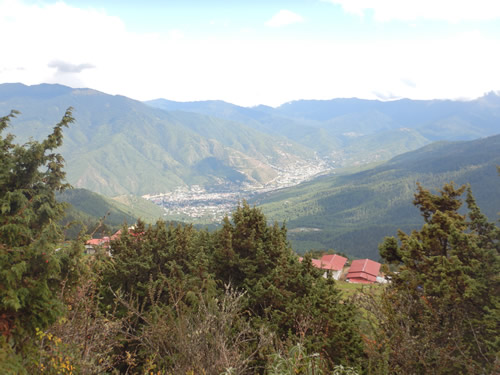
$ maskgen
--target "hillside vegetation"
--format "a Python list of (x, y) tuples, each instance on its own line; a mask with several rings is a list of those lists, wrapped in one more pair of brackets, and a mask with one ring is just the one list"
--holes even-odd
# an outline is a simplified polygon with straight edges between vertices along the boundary
[(286, 221), (289, 231), (289, 237), (296, 251), (303, 252), (312, 249), (334, 249), (354, 256), (378, 258), (377, 245), (384, 237), (393, 234), (398, 228), (408, 231), (416, 228), (420, 220), (418, 211), (411, 204), (417, 181), (432, 189), (436, 189), (448, 181), (454, 181), (458, 184), (470, 184), (480, 206), (491, 220), (496, 220), (500, 211), (500, 198), (497, 193), (499, 184), (495, 166), (500, 165), (500, 135), (466, 142), (445, 142), (435, 143), (417, 150), (396, 157), (385, 163), (362, 172), (324, 177), (295, 187), (267, 194), (252, 202), (259, 205), (271, 220)]
[(58, 85), (25, 86), (20, 84), (1, 84), (0, 89), (0, 112), (9, 113), (12, 108), (24, 113), (22, 117), (13, 120), (11, 132), (17, 136), (19, 142), (25, 142), (31, 138), (40, 140), (49, 134), (52, 124), (65, 109), (71, 106), (75, 109), (78, 124), (68, 130), (61, 151), (68, 165), (67, 177), (72, 186), (85, 188), (111, 196), (127, 194), (143, 195), (168, 191), (176, 187), (197, 184), (209, 186), (233, 186), (237, 188), (243, 184), (262, 184), (276, 178), (278, 168), (286, 168), (297, 163), (307, 165), (315, 160), (314, 152), (283, 137), (267, 135), (242, 124), (193, 113), (179, 112), (166, 112), (122, 96), (113, 96), (89, 89), (75, 89)]
[(58, 223), (64, 216), (65, 204), (56, 200), (56, 195), (67, 190), (63, 160), (57, 150), (63, 143), (63, 129), (75, 123), (69, 108), (45, 140), (18, 145), (11, 135), (2, 135), (16, 113), (0, 118), (0, 359), (2, 374), (168, 374), (245, 375), (326, 374), (373, 375), (454, 374), (489, 375), (498, 373), (500, 343), (498, 334), (500, 330), (500, 229), (482, 214), (470, 189), (450, 183), (434, 194), (420, 184), (413, 200), (423, 217), (422, 229), (385, 238), (379, 253), (386, 263), (385, 269), (392, 282), (382, 286), (372, 293), (354, 293), (345, 297), (333, 278), (325, 278), (313, 264), (310, 253), (300, 260), (290, 247), (285, 226), (269, 225), (263, 211), (242, 202), (218, 230), (212, 232), (158, 221), (155, 226), (139, 221), (132, 228), (125, 227), (105, 248), (97, 247), (92, 255), (84, 254), (84, 237), (67, 242)]
[(147, 200), (139, 197), (131, 196), (122, 196), (111, 198), (92, 192), (86, 189), (75, 188), (66, 190), (55, 196), (59, 202), (65, 202), (69, 204), (65, 211), (65, 215), (61, 223), (65, 225), (73, 222), (75, 223), (66, 230), (66, 235), (71, 238), (75, 238), (84, 225), (87, 227), (87, 231), (91, 233), (97, 229), (97, 234), (101, 234), (109, 235), (125, 224), (133, 225), (139, 218), (147, 223), (153, 224), (158, 220), (163, 218), (164, 211), (158, 206)]
[(414, 100), (404, 99), (392, 101), (364, 100), (355, 98), (324, 100), (302, 100), (286, 103), (276, 108), (261, 106), (246, 108), (219, 101), (207, 101), (182, 103), (159, 99), (147, 102), (150, 105), (170, 111), (175, 110), (204, 114), (243, 123), (268, 134), (279, 134), (312, 149), (322, 156), (334, 159), (338, 166), (349, 166), (376, 160), (386, 160), (400, 153), (413, 150), (437, 140), (469, 140), (497, 134), (500, 117), (500, 97), (494, 93), (490, 93), (478, 99), (469, 101), (435, 100)]
[(284, 174), (300, 171), (309, 177), (335, 167), (340, 168), (387, 160), (396, 155), (416, 149), (437, 140), (469, 140), (496, 134), (500, 118), (500, 97), (492, 93), (470, 102), (441, 100), (425, 101), (400, 100), (387, 102), (355, 99), (339, 99), (323, 101), (299, 101), (287, 103), (277, 108), (262, 106), (246, 108), (218, 101), (179, 103), (159, 99), (146, 104), (119, 95), (113, 96), (90, 89), (75, 89), (59, 85), (43, 85), (0, 84), (0, 113), (8, 114), (11, 109), (20, 110), (24, 115), (12, 121), (12, 131), (21, 143), (30, 139), (41, 140), (50, 133), (52, 125), (70, 105), (75, 109), (76, 125), (67, 130), (66, 141), (60, 150), (67, 163), (67, 179), (73, 186), (112, 196), (128, 194), (141, 195), (167, 192), (179, 187), (198, 185), (211, 189), (238, 191), (244, 188), (258, 188), (271, 183)]

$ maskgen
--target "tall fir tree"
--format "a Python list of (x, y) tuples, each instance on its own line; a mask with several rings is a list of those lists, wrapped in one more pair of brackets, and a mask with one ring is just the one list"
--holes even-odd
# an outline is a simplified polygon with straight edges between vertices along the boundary
[[(419, 208), (424, 219), (424, 225), (420, 231), (414, 231), (410, 234), (399, 232), (399, 242), (394, 238), (387, 238), (380, 247), (380, 254), (387, 262), (399, 264), (399, 273), (392, 274), (392, 283), (383, 297), (385, 318), (380, 325), (386, 334), (389, 363), (392, 373), (405, 374), (423, 373), (446, 374), (497, 374), (499, 369), (500, 288), (500, 230), (481, 213), (469, 188), (465, 186), (457, 188), (452, 184), (446, 184), (436, 195), (419, 185), (414, 202)], [(461, 214), (462, 196), (466, 190), (468, 214)]]
[[(61, 146), (63, 139), (63, 128), (74, 122), (70, 107), (48, 137), (40, 142), (32, 140), (23, 145), (15, 144), (13, 135), (0, 136), (0, 335), (4, 352), (19, 353), (25, 358), (24, 350), (30, 343), (36, 329), (45, 329), (62, 313), (63, 307), (58, 295), (61, 289), (61, 283), (70, 281), (76, 268), (75, 260), (64, 250), (56, 251), (63, 238), (58, 222), (64, 214), (65, 204), (56, 202), (55, 193), (70, 187), (64, 182), (63, 157), (53, 150)], [(13, 111), (10, 115), (0, 118), (0, 134), (5, 131), (17, 113)], [(75, 258), (82, 249), (78, 245), (71, 249)]]
[(349, 301), (343, 301), (334, 281), (322, 278), (319, 271), (312, 266), (310, 258), (300, 262), (297, 255), (293, 252), (287, 240), (285, 227), (277, 224), (269, 225), (262, 211), (243, 202), (233, 214), (232, 223), (227, 217), (221, 230), (216, 235), (213, 263), (215, 279), (246, 292), (245, 308), (249, 313), (249, 318), (255, 327), (265, 326), (275, 333), (282, 342), (303, 342), (309, 351), (320, 353), (330, 364), (340, 364), (359, 365), (362, 355), (362, 341), (358, 330), (357, 311)]

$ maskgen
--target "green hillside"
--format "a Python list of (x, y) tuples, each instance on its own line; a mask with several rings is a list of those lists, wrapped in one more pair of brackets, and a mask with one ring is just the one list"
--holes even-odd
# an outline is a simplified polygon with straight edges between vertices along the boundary
[(356, 173), (330, 176), (262, 196), (253, 202), (260, 205), (270, 220), (286, 221), (289, 232), (289, 238), (297, 251), (302, 252), (311, 249), (333, 249), (358, 257), (378, 258), (377, 246), (384, 236), (396, 234), (398, 228), (408, 231), (420, 227), (422, 222), (418, 211), (412, 204), (417, 181), (427, 188), (435, 189), (440, 187), (446, 182), (453, 181), (457, 184), (470, 184), (480, 207), (491, 220), (496, 220), (500, 210), (499, 179), (496, 168), (500, 163), (500, 135), (472, 141), (462, 142), (445, 142), (435, 143), (412, 152), (404, 154), (371, 169)]
[(417, 129), (421, 134), (434, 140), (469, 140), (482, 136), (495, 135), (498, 130), (498, 122), (500, 118), (500, 95), (491, 92), (478, 99), (469, 101), (451, 100), (417, 100), (403, 99), (391, 101), (367, 100), (353, 98), (345, 99), (321, 100), (302, 100), (290, 102), (276, 108), (276, 112), (283, 116), (312, 121), (332, 127), (338, 132), (355, 131), (366, 134), (391, 129), (404, 128)]
[(492, 93), (473, 101), (424, 101), (400, 100), (387, 102), (355, 99), (340, 99), (320, 101), (307, 100), (288, 103), (277, 108), (262, 106), (246, 108), (219, 101), (180, 103), (160, 99), (147, 104), (117, 95), (113, 96), (90, 89), (75, 89), (59, 85), (44, 84), (32, 86), (17, 84), (0, 84), (0, 113), (8, 114), (12, 108), (23, 113), (12, 121), (9, 131), (15, 134), (19, 143), (33, 139), (43, 139), (68, 107), (73, 106), (76, 123), (64, 132), (64, 143), (60, 150), (65, 158), (68, 181), (74, 186), (85, 188), (110, 196), (129, 194), (141, 195), (167, 192), (182, 186), (202, 185), (206, 188), (230, 189), (235, 192), (246, 186), (262, 186), (276, 179), (283, 172), (312, 170), (318, 165), (342, 168), (360, 165), (370, 162), (387, 160), (396, 155), (419, 148), (435, 140), (465, 140), (492, 135), (496, 132), (500, 118), (500, 97)]
[[(137, 195), (164, 193), (181, 186), (200, 185), (208, 189), (238, 191), (249, 186), (262, 186), (287, 173), (306, 173), (318, 166), (335, 166), (337, 170), (382, 161), (428, 144), (433, 140), (457, 140), (488, 136), (496, 133), (500, 119), (500, 97), (492, 93), (474, 101), (423, 101), (401, 100), (388, 102), (354, 99), (291, 102), (277, 108), (261, 106), (246, 108), (218, 101), (179, 103), (159, 100), (146, 104), (121, 96), (112, 96), (90, 89), (75, 89), (59, 85), (0, 84), (0, 113), (8, 114), (12, 108), (22, 112), (11, 124), (9, 131), (16, 135), (18, 142), (44, 138), (66, 109), (73, 106), (76, 123), (64, 130), (64, 141), (61, 152), (65, 159), (67, 179), (73, 186), (112, 196), (132, 194)], [(303, 203), (297, 202), (294, 211), (303, 210), (308, 215), (323, 212), (320, 203), (309, 204), (310, 192), (304, 191)], [(416, 178), (413, 174), (408, 181), (412, 192)]]
[[(276, 177), (276, 168), (284, 167), (294, 162), (312, 163), (315, 158), (314, 152), (283, 137), (264, 133), (236, 122), (188, 112), (167, 112), (121, 96), (113, 96), (89, 89), (73, 89), (58, 85), (25, 86), (20, 84), (0, 84), (0, 113), (9, 113), (11, 109), (18, 109), (22, 114), (12, 121), (12, 127), (8, 130), (15, 134), (19, 143), (33, 139), (43, 139), (69, 106), (73, 106), (76, 123), (64, 132), (64, 142), (61, 151), (66, 161), (67, 178), (71, 184), (112, 196), (132, 193), (138, 195), (168, 191), (174, 187), (196, 184), (208, 186), (233, 184), (237, 187), (244, 183), (262, 184)], [(203, 168), (209, 162), (212, 168)]]
[(58, 201), (67, 202), (69, 206), (66, 211), (66, 215), (63, 222), (68, 223), (72, 221), (78, 221), (80, 224), (69, 230), (68, 235), (73, 236), (77, 234), (83, 224), (91, 231), (95, 229), (100, 220), (104, 218), (103, 223), (112, 231), (117, 229), (125, 223), (132, 224), (139, 218), (148, 223), (154, 223), (159, 219), (163, 217), (163, 211), (160, 207), (149, 201), (139, 197), (129, 196), (122, 196), (111, 198), (95, 193), (86, 189), (77, 188), (67, 190), (57, 196)]
[(386, 160), (395, 155), (416, 149), (437, 140), (469, 140), (497, 134), (500, 120), (500, 96), (494, 93), (489, 93), (478, 99), (469, 101), (435, 100), (413, 100), (405, 99), (390, 101), (366, 100), (353, 98), (324, 100), (303, 100), (293, 101), (276, 108), (261, 106), (246, 108), (219, 101), (187, 102), (183, 103), (159, 99), (147, 102), (149, 105), (171, 111), (176, 110), (204, 114), (219, 118), (240, 122), (269, 134), (280, 134), (317, 152), (324, 157), (333, 157), (340, 166), (352, 166), (372, 159)]

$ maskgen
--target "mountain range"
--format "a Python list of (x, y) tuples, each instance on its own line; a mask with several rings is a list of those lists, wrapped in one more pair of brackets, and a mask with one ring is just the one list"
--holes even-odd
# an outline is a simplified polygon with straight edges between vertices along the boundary
[(177, 102), (161, 99), (145, 102), (151, 105), (168, 111), (177, 110), (203, 114), (244, 123), (268, 134), (279, 134), (314, 150), (324, 157), (329, 156), (343, 165), (351, 165), (370, 160), (385, 160), (403, 152), (412, 150), (434, 141), (443, 140), (470, 140), (496, 134), (499, 130), (498, 125), (500, 118), (500, 96), (493, 92), (471, 101), (433, 100), (413, 100), (405, 99), (390, 101), (367, 100), (354, 98), (325, 100), (302, 100), (286, 103), (276, 108), (261, 106), (246, 108), (219, 101)]
[[(259, 106), (248, 108), (220, 101), (177, 102), (164, 99), (142, 102), (118, 95), (113, 96), (91, 89), (46, 84), (31, 86), (14, 83), (0, 85), (0, 117), (15, 109), (21, 112), (8, 129), (21, 143), (46, 137), (68, 107), (73, 107), (74, 124), (64, 131), (64, 143), (60, 150), (66, 161), (67, 180), (77, 188), (60, 198), (73, 204), (77, 211), (72, 214), (89, 223), (109, 211), (114, 225), (140, 217), (150, 221), (164, 215), (164, 211), (139, 199), (139, 195), (153, 195), (199, 185), (207, 191), (220, 192), (259, 191), (251, 203), (260, 205), (270, 220), (286, 221), (293, 248), (300, 252), (312, 249), (334, 249), (357, 257), (376, 256), (378, 243), (386, 235), (395, 235), (398, 228), (408, 231), (421, 225), (418, 210), (411, 204), (417, 181), (427, 188), (436, 189), (446, 182), (470, 183), (480, 206), (491, 219), (495, 221), (500, 210), (496, 165), (500, 164), (500, 103), (500, 96), (492, 92), (472, 101), (432, 100), (403, 100), (385, 101), (355, 99), (303, 100), (286, 103), (278, 107)], [(113, 201), (94, 193), (115, 197)]]
[(243, 124), (193, 113), (175, 111), (167, 112), (122, 96), (113, 96), (89, 89), (75, 89), (58, 85), (25, 86), (20, 84), (2, 84), (0, 88), (0, 113), (8, 114), (11, 109), (19, 110), (22, 114), (12, 121), (12, 126), (9, 130), (21, 142), (44, 138), (69, 106), (73, 107), (76, 121), (65, 132), (64, 143), (60, 150), (66, 161), (68, 181), (76, 187), (81, 187), (112, 196), (130, 193), (139, 195), (168, 191), (176, 187), (198, 184), (211, 187), (233, 185), (237, 188), (246, 184), (262, 185), (276, 178), (279, 170), (291, 165), (312, 165), (317, 162), (314, 152), (283, 137), (267, 135)]
[(181, 103), (160, 99), (144, 103), (118, 95), (114, 96), (90, 89), (76, 89), (64, 86), (46, 84), (31, 86), (13, 83), (0, 85), (0, 113), (7, 114), (13, 108), (23, 113), (12, 121), (10, 131), (22, 142), (45, 137), (67, 108), (73, 106), (76, 122), (65, 131), (65, 139), (61, 151), (66, 161), (67, 178), (72, 185), (111, 196), (126, 194), (144, 195), (170, 191), (178, 187), (197, 185), (210, 189), (235, 190), (285, 186), (289, 176), (299, 173), (302, 180), (339, 168), (386, 160), (396, 155), (416, 149), (437, 140), (467, 140), (496, 134), (500, 118), (500, 97), (493, 93), (469, 102), (440, 100), (423, 101), (401, 100), (387, 102), (356, 99), (337, 99), (326, 101), (299, 101), (287, 103), (277, 108), (262, 106), (247, 108), (219, 101)]

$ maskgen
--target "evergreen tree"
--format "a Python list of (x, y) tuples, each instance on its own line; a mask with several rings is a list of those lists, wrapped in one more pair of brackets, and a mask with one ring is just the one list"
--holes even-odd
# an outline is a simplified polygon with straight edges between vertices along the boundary
[(224, 221), (223, 227), (216, 235), (213, 263), (215, 278), (245, 292), (246, 296), (245, 307), (249, 312), (249, 317), (256, 328), (264, 326), (273, 331), (282, 342), (303, 342), (309, 351), (320, 353), (332, 364), (358, 364), (362, 354), (362, 346), (356, 320), (356, 308), (348, 301), (341, 301), (340, 294), (333, 281), (322, 278), (319, 271), (313, 267), (309, 256), (301, 264), (286, 240), (286, 228), (275, 224), (268, 227), (266, 219), (260, 209), (251, 207), (244, 201), (233, 214), (233, 224), (227, 217)]
[[(379, 325), (385, 330), (389, 353), (389, 367), (393, 373), (404, 374), (424, 373), (447, 374), (475, 374), (498, 373), (500, 343), (499, 339), (500, 305), (500, 229), (486, 219), (477, 206), (470, 190), (464, 186), (457, 188), (452, 184), (446, 184), (438, 194), (433, 194), (419, 185), (413, 204), (419, 207), (425, 222), (421, 230), (406, 234), (400, 231), (398, 235), (400, 244), (393, 238), (387, 238), (380, 247), (380, 254), (386, 261), (400, 265), (399, 272), (391, 275), (393, 281), (384, 296), (383, 308), (385, 312), (385, 318)], [(461, 214), (459, 210), (462, 204), (461, 196), (467, 190), (468, 215)]]
[[(61, 289), (61, 283), (71, 281), (76, 265), (75, 261), (64, 249), (58, 252), (56, 248), (61, 245), (62, 233), (57, 223), (63, 216), (65, 205), (56, 201), (55, 193), (65, 189), (70, 185), (64, 184), (63, 157), (53, 151), (62, 145), (63, 129), (73, 122), (71, 107), (46, 139), (40, 142), (32, 140), (23, 145), (15, 144), (13, 135), (1, 136), (17, 113), (13, 111), (10, 115), (0, 118), (0, 334), (3, 339), (1, 349), (22, 353), (37, 329), (43, 330), (51, 324), (63, 311), (61, 302), (57, 294)], [(76, 246), (70, 249), (75, 257), (82, 247)]]
[(123, 361), (116, 366), (124, 373), (130, 369), (130, 360), (126, 360), (127, 352), (134, 357), (134, 371), (146, 371), (148, 361), (153, 360), (161, 368), (174, 368), (177, 361), (186, 354), (178, 352), (180, 342), (172, 342), (168, 335), (193, 334), (185, 327), (187, 316), (194, 316), (199, 309), (200, 301), (211, 300), (215, 293), (214, 284), (208, 270), (208, 262), (204, 248), (209, 246), (210, 242), (206, 232), (198, 232), (190, 225), (174, 225), (159, 221), (153, 226), (147, 226), (140, 220), (130, 229), (124, 226), (119, 237), (111, 242), (111, 257), (105, 261), (101, 283), (104, 307), (117, 306), (117, 316), (123, 319), (125, 335), (121, 344)]
[[(112, 257), (107, 263), (102, 283), (105, 291), (119, 292), (128, 298), (133, 296), (142, 302), (147, 301), (148, 293), (152, 285), (161, 285), (161, 301), (166, 304), (173, 304), (181, 301), (186, 304), (186, 299), (179, 296), (188, 294), (192, 297), (202, 290), (210, 290), (212, 286), (211, 276), (208, 272), (208, 261), (204, 253), (206, 235), (201, 241), (197, 238), (202, 235), (189, 225), (169, 225), (162, 221), (157, 222), (155, 226), (146, 226), (140, 219), (130, 232), (126, 226), (122, 228), (120, 237), (111, 243), (111, 251)], [(110, 304), (111, 295), (106, 301)]]

